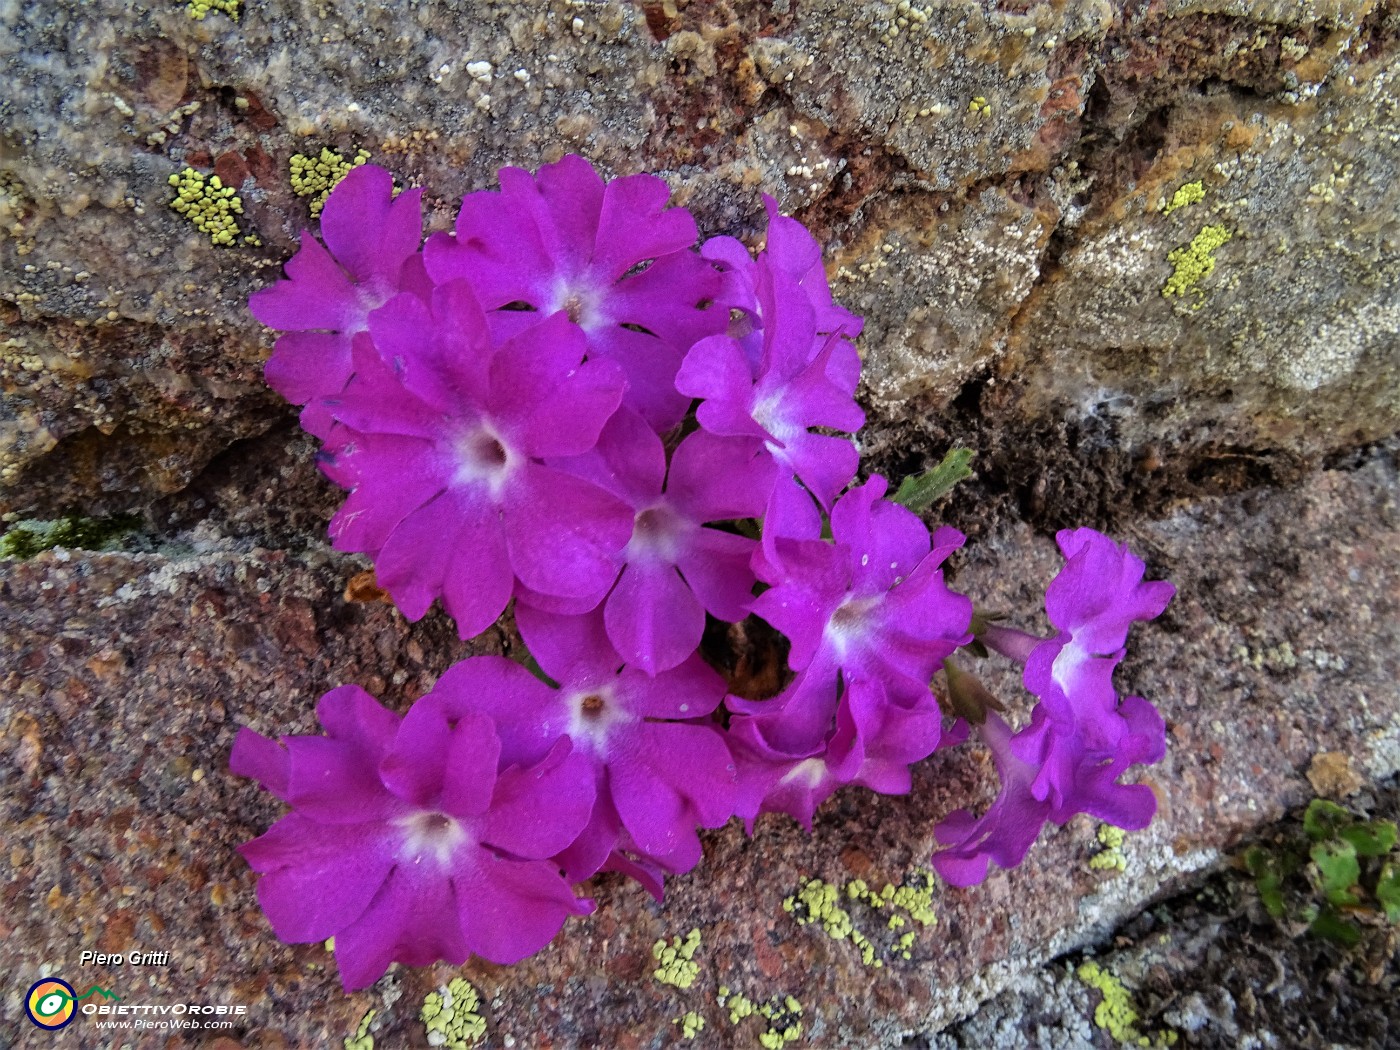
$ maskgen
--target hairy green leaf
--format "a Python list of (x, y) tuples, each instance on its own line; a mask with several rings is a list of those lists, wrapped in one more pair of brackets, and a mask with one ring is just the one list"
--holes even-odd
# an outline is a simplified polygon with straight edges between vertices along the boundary
[(1351, 813), (1343, 807), (1323, 799), (1314, 799), (1308, 806), (1304, 816), (1304, 827), (1309, 837), (1315, 841), (1320, 841), (1336, 836), (1341, 828), (1352, 825), (1355, 819)]
[(1335, 905), (1357, 904), (1359, 899), (1352, 891), (1360, 880), (1360, 867), (1356, 851), (1350, 842), (1341, 841), (1315, 843), (1310, 853), (1321, 877), (1320, 888), (1329, 902)]
[(969, 465), (974, 456), (973, 450), (966, 448), (954, 448), (947, 453), (940, 464), (921, 475), (908, 477), (903, 480), (893, 498), (894, 501), (916, 512), (921, 512), (946, 495), (959, 482), (974, 475)]

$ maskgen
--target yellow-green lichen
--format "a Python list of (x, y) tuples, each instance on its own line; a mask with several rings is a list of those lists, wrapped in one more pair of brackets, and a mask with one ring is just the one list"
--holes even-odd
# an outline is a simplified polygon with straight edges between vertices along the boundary
[(737, 1024), (755, 1013), (757, 1008), (753, 1002), (741, 993), (733, 993), (726, 985), (719, 985), (717, 997), (720, 1008), (728, 1008), (730, 1024)]
[(139, 524), (139, 519), (131, 514), (101, 519), (68, 517), (52, 520), (26, 520), (14, 522), (0, 538), (0, 558), (28, 559), (44, 551), (56, 548), (91, 550), (97, 551), (121, 549), (123, 538), (129, 535)]
[(980, 120), (990, 117), (991, 105), (984, 96), (975, 96), (969, 103), (968, 112)]
[(467, 1050), (478, 1043), (486, 1034), (486, 1021), (479, 1011), (480, 997), (473, 985), (461, 978), (454, 978), (451, 982), (425, 998), (420, 1017), (426, 1027), (427, 1043), (433, 1047), (446, 1047), (450, 1050)]
[(1097, 840), (1103, 848), (1089, 859), (1090, 870), (1121, 872), (1126, 870), (1126, 858), (1121, 848), (1125, 840), (1125, 832), (1120, 828), (1107, 824), (1100, 824), (1097, 833)]
[(693, 958), (701, 943), (701, 936), (698, 929), (692, 929), (684, 941), (674, 936), (669, 946), (664, 938), (659, 940), (653, 945), (652, 955), (658, 962), (658, 968), (653, 971), (654, 978), (661, 982), (684, 990), (692, 986), (699, 973), (699, 965)]
[[(884, 966), (877, 947), (854, 923), (850, 914), (840, 904), (842, 896), (854, 902), (863, 902), (874, 910), (890, 912), (883, 925), (890, 930), (898, 930), (907, 924), (906, 916), (924, 926), (936, 923), (936, 917), (932, 909), (932, 880), (920, 872), (898, 887), (887, 883), (879, 893), (874, 892), (863, 879), (853, 880), (840, 889), (819, 879), (804, 879), (796, 893), (784, 900), (783, 907), (801, 927), (816, 922), (834, 940), (850, 940), (860, 953), (862, 965), (879, 968)], [(889, 955), (909, 960), (914, 934), (899, 937)]]
[[(168, 183), (176, 193), (168, 206), (182, 215), (202, 232), (207, 234), (214, 245), (233, 246), (241, 232), (234, 216), (243, 214), (242, 201), (233, 187), (225, 186), (217, 175), (207, 176), (188, 166), (182, 173), (170, 175)], [(243, 237), (244, 244), (260, 245), (260, 240), (253, 236)]]
[(1170, 199), (1161, 209), (1162, 215), (1166, 216), (1179, 209), (1199, 202), (1205, 198), (1205, 191), (1202, 180), (1185, 184), (1178, 188)]
[(310, 212), (313, 217), (318, 217), (330, 192), (353, 168), (365, 164), (372, 156), (367, 150), (359, 149), (353, 157), (348, 159), (338, 151), (323, 147), (315, 158), (299, 153), (290, 158), (290, 179), (294, 192), (301, 197), (310, 197)]
[(189, 0), (186, 8), (186, 12), (190, 18), (202, 21), (212, 12), (216, 11), (224, 13), (236, 23), (239, 19), (242, 0)]
[(1092, 961), (1087, 961), (1077, 969), (1076, 974), (1082, 982), (1100, 993), (1101, 1001), (1095, 1010), (1094, 1023), (1120, 1043), (1136, 1046), (1161, 1048), (1174, 1046), (1178, 1039), (1178, 1033), (1167, 1028), (1149, 1036), (1142, 1033), (1136, 1026), (1140, 1018), (1131, 995), (1121, 981)]
[(1233, 233), (1223, 225), (1213, 224), (1202, 228), (1188, 245), (1180, 246), (1169, 253), (1168, 260), (1173, 265), (1173, 273), (1162, 287), (1161, 294), (1166, 298), (1183, 296), (1189, 293), (1198, 297), (1192, 309), (1199, 309), (1204, 300), (1204, 293), (1198, 286), (1200, 282), (1211, 275), (1215, 268), (1215, 251), (1232, 239)]
[(374, 1050), (374, 1038), (368, 1031), (377, 1011), (371, 1008), (361, 1020), (354, 1034), (343, 1040), (344, 1050)]
[(718, 990), (718, 1003), (722, 1009), (728, 1009), (730, 1023), (736, 1025), (751, 1016), (759, 1016), (765, 1020), (767, 1027), (759, 1036), (759, 1044), (767, 1050), (777, 1050), (800, 1039), (803, 1029), (802, 1017), (803, 1009), (799, 1001), (791, 995), (775, 996), (763, 1005), (758, 1005), (741, 993), (734, 993), (727, 986), (721, 985)]
[(687, 1040), (692, 1039), (705, 1027), (704, 1017), (694, 1011), (690, 1011), (678, 1018), (673, 1019), (672, 1024), (681, 1026), (682, 1037)]

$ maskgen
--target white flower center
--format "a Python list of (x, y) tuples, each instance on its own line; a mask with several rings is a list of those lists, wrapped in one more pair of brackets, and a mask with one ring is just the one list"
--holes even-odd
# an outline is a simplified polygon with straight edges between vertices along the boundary
[(459, 436), (454, 445), (454, 454), (457, 464), (454, 482), (460, 485), (486, 485), (493, 498), (498, 497), (506, 481), (520, 461), (520, 457), (512, 452), (492, 428), (483, 424)]
[(394, 823), (404, 831), (404, 837), (399, 854), (400, 859), (413, 864), (420, 864), (428, 859), (441, 867), (445, 867), (450, 863), (453, 853), (468, 841), (468, 835), (461, 823), (446, 814), (435, 811), (420, 811), (397, 818)]
[(596, 688), (579, 690), (569, 697), (569, 720), (568, 735), (575, 744), (587, 748), (600, 758), (605, 754), (607, 738), (614, 727), (632, 722), (634, 717), (618, 704), (611, 684)]
[(783, 410), (788, 407), (783, 396), (783, 391), (779, 390), (759, 400), (754, 406), (752, 418), (772, 436), (773, 440), (765, 442), (770, 451), (780, 455), (792, 441), (802, 433), (802, 428), (793, 424), (786, 419)]
[(833, 612), (825, 631), (825, 637), (833, 646), (838, 658), (844, 657), (850, 649), (864, 641), (872, 625), (872, 614), (882, 600), (881, 596), (859, 599), (851, 596)]
[(780, 779), (780, 784), (799, 782), (809, 789), (815, 789), (828, 773), (827, 763), (823, 759), (811, 758), (799, 763)]
[(600, 298), (597, 290), (580, 278), (570, 279), (560, 278), (556, 283), (548, 306), (544, 313), (548, 315), (561, 310), (566, 312), (570, 320), (585, 330), (590, 331), (602, 325), (604, 321), (598, 309)]
[(650, 560), (673, 563), (679, 550), (683, 522), (663, 503), (640, 510), (635, 516), (633, 533), (625, 553), (628, 562)]

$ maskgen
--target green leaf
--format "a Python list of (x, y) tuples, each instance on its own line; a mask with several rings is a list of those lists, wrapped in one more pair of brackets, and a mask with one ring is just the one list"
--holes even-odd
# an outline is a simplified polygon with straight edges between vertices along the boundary
[(1309, 805), (1304, 816), (1304, 827), (1309, 837), (1315, 841), (1319, 841), (1336, 836), (1340, 829), (1355, 824), (1355, 819), (1349, 811), (1339, 805), (1323, 799), (1314, 799)]
[(1269, 914), (1276, 919), (1282, 919), (1286, 912), (1282, 891), (1283, 882), (1287, 874), (1278, 856), (1261, 846), (1252, 846), (1244, 853), (1243, 858), (1247, 869), (1255, 878), (1261, 900)]
[(1356, 904), (1359, 900), (1352, 890), (1358, 883), (1360, 876), (1360, 867), (1355, 849), (1349, 841), (1319, 842), (1312, 847), (1311, 856), (1321, 876), (1320, 888), (1330, 903), (1336, 905)]
[(1385, 912), (1387, 920), (1392, 923), (1400, 923), (1400, 866), (1392, 862), (1383, 867), (1378, 880), (1375, 895)]
[(1330, 909), (1326, 909), (1321, 912), (1312, 923), (1309, 931), (1323, 938), (1348, 946), (1355, 945), (1360, 939), (1360, 931), (1354, 924)]
[(1397, 839), (1397, 827), (1395, 822), (1378, 820), (1362, 823), (1358, 823), (1340, 830), (1338, 836), (1352, 845), (1359, 857), (1380, 857), (1386, 855), (1395, 846)]
[(916, 512), (925, 510), (952, 490), (957, 483), (974, 475), (969, 465), (975, 453), (969, 448), (954, 448), (947, 453), (940, 464), (921, 475), (905, 477), (892, 500)]

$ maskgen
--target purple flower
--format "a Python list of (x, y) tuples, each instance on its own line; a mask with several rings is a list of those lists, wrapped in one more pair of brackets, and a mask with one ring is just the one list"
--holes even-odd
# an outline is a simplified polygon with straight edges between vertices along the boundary
[(733, 762), (719, 729), (706, 720), (724, 698), (724, 681), (697, 657), (655, 677), (624, 666), (608, 642), (599, 613), (567, 617), (519, 605), (516, 620), (529, 649), (558, 688), (544, 684), (519, 665), (500, 657), (480, 656), (456, 664), (440, 680), (436, 692), (448, 705), (450, 718), (458, 711), (481, 711), (494, 719), (508, 748), (529, 756), (544, 754), (561, 734), (571, 741), (575, 754), (589, 758), (595, 775), (597, 801), (587, 827), (559, 858), (571, 879), (584, 879), (606, 866), (632, 874), (639, 861), (673, 873), (690, 869), (702, 857), (696, 827), (720, 827), (732, 816), (735, 790)]
[(1010, 727), (993, 711), (976, 731), (990, 750), (1002, 785), (999, 796), (981, 818), (975, 818), (965, 809), (956, 810), (934, 828), (937, 841), (948, 848), (933, 855), (932, 864), (940, 876), (953, 885), (963, 887), (978, 884), (986, 878), (990, 861), (1005, 869), (1019, 865), (1037, 838), (1050, 813), (1050, 803), (1034, 798), (1030, 786), (1038, 772), (1038, 768), (1018, 759), (1010, 745), (1012, 734)]
[(598, 486), (545, 465), (544, 459), (589, 452), (621, 399), (623, 382), (615, 364), (584, 360), (584, 337), (559, 314), (496, 346), (469, 285), (458, 280), (436, 287), (429, 303), (409, 293), (397, 297), (370, 316), (370, 333), (355, 340), (355, 374), (343, 394), (325, 403), (339, 427), (329, 440), (323, 470), (352, 494), (330, 525), (338, 549), (371, 553), (379, 581), (409, 618), (418, 619), (439, 595), (465, 638), (490, 626), (509, 601), (516, 579), (536, 592), (597, 604), (616, 577), (615, 555), (631, 536), (634, 515), (625, 504)]
[(797, 279), (764, 254), (755, 262), (753, 293), (762, 335), (755, 354), (754, 339), (719, 335), (700, 340), (687, 355), (675, 380), (679, 392), (704, 399), (696, 414), (701, 426), (715, 435), (756, 438), (763, 443), (780, 467), (780, 478), (798, 478), (825, 508), (855, 475), (859, 455), (849, 440), (812, 431), (817, 427), (853, 432), (863, 425), (865, 415), (852, 398), (859, 375), (859, 359), (841, 331), (819, 335), (814, 307)]
[(831, 512), (832, 544), (814, 539), (778, 541), (776, 563), (759, 567), (771, 587), (753, 602), (752, 609), (790, 640), (789, 666), (801, 673), (779, 702), (730, 700), (731, 708), (757, 716), (765, 741), (778, 752), (794, 756), (812, 754), (829, 735), (839, 701), (849, 703), (861, 733), (876, 732), (890, 711), (899, 710), (933, 728), (925, 756), (937, 745), (938, 708), (928, 686), (942, 660), (970, 638), (971, 601), (947, 589), (940, 565), (964, 540), (955, 529), (940, 528), (932, 539), (917, 515), (885, 499), (886, 481), (877, 475), (839, 499)]
[(719, 275), (691, 249), (696, 239), (695, 223), (685, 208), (665, 208), (671, 192), (661, 178), (636, 174), (605, 183), (583, 158), (571, 155), (541, 168), (535, 176), (511, 166), (500, 170), (501, 192), (477, 192), (464, 197), (454, 237), (443, 234), (430, 237), (425, 252), (427, 271), (436, 282), (469, 278), (499, 335), (510, 335), (560, 310), (586, 335), (589, 356), (616, 361), (629, 381), (625, 402), (660, 432), (679, 423), (689, 404), (674, 388), (674, 377), (684, 353), (697, 339), (724, 329), (727, 316), (711, 304), (719, 289)]
[[(367, 329), (367, 315), (404, 289), (425, 293), (427, 284), (419, 251), (421, 240), (421, 189), (408, 190), (394, 197), (391, 175), (380, 167), (366, 165), (353, 168), (328, 196), (320, 220), (325, 247), (307, 232), (302, 234), (302, 249), (285, 264), (288, 278), (250, 296), (249, 309), (262, 324), (284, 331), (264, 369), (268, 383), (292, 403), (307, 404), (342, 391), (352, 371), (352, 337)], [(313, 406), (304, 424), (314, 433), (324, 437), (323, 416)]]
[[(854, 339), (864, 326), (861, 319), (833, 301), (823, 265), (820, 246), (805, 227), (795, 219), (779, 214), (776, 199), (765, 194), (763, 198), (769, 221), (764, 249), (759, 259), (791, 277), (802, 292), (813, 312), (816, 335), (823, 337), (838, 333)], [(761, 356), (761, 331), (763, 321), (756, 293), (759, 266), (742, 243), (735, 238), (722, 236), (708, 239), (701, 248), (701, 255), (719, 267), (723, 284), (716, 301), (747, 316), (737, 332), (731, 322), (731, 334), (739, 341), (756, 368)], [(841, 357), (852, 390), (858, 380), (859, 360), (852, 349)]]
[[(732, 622), (745, 618), (755, 579), (749, 564), (757, 543), (743, 536), (703, 526), (709, 523), (760, 515), (771, 483), (771, 465), (750, 441), (718, 438), (700, 431), (688, 435), (672, 453), (669, 470), (662, 442), (639, 415), (623, 408), (608, 422), (594, 451), (583, 456), (551, 460), (551, 465), (604, 488), (627, 503), (634, 515), (631, 541), (615, 556), (620, 572), (604, 607), (608, 638), (627, 663), (653, 674), (678, 666), (696, 651), (703, 632), (706, 612)], [(590, 605), (524, 594), (523, 601), (560, 612), (585, 612)]]
[(449, 719), (430, 693), (401, 720), (356, 686), (344, 686), (325, 695), (317, 709), (327, 735), (283, 738), (283, 746), (246, 728), (240, 730), (229, 762), (232, 771), (258, 780), (293, 809), (263, 835), (240, 848), (259, 878), (258, 899), (279, 938), (290, 943), (318, 942), (334, 936), (336, 956), (347, 992), (373, 984), (393, 960), (421, 967), (442, 959), (459, 966), (473, 953), (495, 963), (511, 964), (547, 945), (570, 914), (588, 914), (593, 904), (576, 898), (549, 858), (571, 843), (587, 821), (593, 800), (593, 779), (587, 761), (562, 741), (527, 762), (499, 737), (489, 717), (470, 711)]
[(1062, 824), (1081, 811), (1131, 831), (1148, 825), (1155, 811), (1155, 797), (1149, 787), (1116, 783), (1132, 764), (1158, 762), (1165, 753), (1165, 724), (1153, 705), (1136, 696), (1119, 699), (1111, 681), (1132, 622), (1149, 620), (1162, 613), (1175, 591), (1168, 582), (1143, 582), (1145, 564), (1125, 548), (1092, 529), (1060, 531), (1056, 539), (1068, 562), (1047, 590), (1046, 607), (1057, 635), (1045, 641), (992, 624), (978, 633), (988, 646), (1025, 664), (1023, 682), (1039, 698), (1028, 726), (1015, 734), (993, 714), (979, 732), (991, 750), (1003, 783), (1002, 794), (980, 820), (961, 810), (936, 828), (937, 839), (951, 849), (934, 855), (933, 864), (951, 883), (969, 885), (985, 878), (989, 860), (1005, 868), (1020, 863), (1046, 819)]
[(1150, 789), (1093, 778), (1096, 794), (1084, 796), (1083, 767), (1085, 754), (1116, 764), (1159, 761), (1165, 750), (1165, 730), (1159, 713), (1142, 698), (1130, 697), (1120, 703), (1111, 678), (1122, 656), (1131, 623), (1152, 620), (1164, 610), (1176, 591), (1169, 582), (1142, 582), (1146, 565), (1129, 551), (1093, 529), (1063, 530), (1055, 538), (1068, 561), (1046, 592), (1047, 613), (1058, 634), (1036, 645), (1026, 662), (1023, 678), (1026, 687), (1039, 697), (1031, 726), (1012, 743), (1019, 757), (1041, 767), (1031, 791), (1051, 802), (1056, 821), (1083, 810), (1132, 830), (1147, 825), (1156, 807)]

